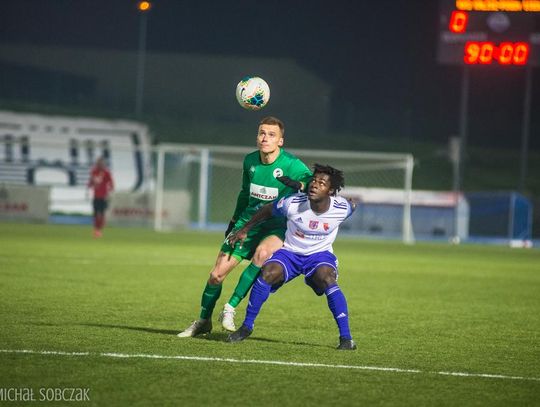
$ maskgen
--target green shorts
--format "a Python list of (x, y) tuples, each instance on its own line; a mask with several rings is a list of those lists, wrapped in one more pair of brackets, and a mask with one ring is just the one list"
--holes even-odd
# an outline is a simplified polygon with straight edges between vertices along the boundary
[[(286, 224), (280, 220), (273, 219), (267, 222), (255, 226), (249, 231), (247, 236), (240, 249), (240, 243), (237, 243), (234, 248), (229, 245), (226, 238), (221, 248), (221, 251), (230, 255), (240, 261), (245, 259), (250, 260), (255, 252), (256, 249), (260, 242), (269, 236), (275, 235), (283, 241), (285, 236)], [(239, 230), (247, 222), (243, 220), (238, 220), (233, 230)]]

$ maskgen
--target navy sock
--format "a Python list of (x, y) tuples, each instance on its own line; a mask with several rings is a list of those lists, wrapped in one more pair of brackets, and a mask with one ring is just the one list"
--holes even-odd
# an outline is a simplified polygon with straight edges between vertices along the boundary
[(348, 311), (347, 302), (345, 298), (338, 285), (334, 284), (326, 289), (325, 293), (327, 297), (328, 305), (331, 311), (338, 326), (339, 332), (341, 337), (345, 339), (352, 339), (349, 326)]
[(253, 330), (255, 320), (258, 315), (263, 304), (268, 298), (271, 290), (271, 287), (260, 275), (253, 285), (250, 295), (246, 312), (246, 317), (243, 323), (247, 328)]

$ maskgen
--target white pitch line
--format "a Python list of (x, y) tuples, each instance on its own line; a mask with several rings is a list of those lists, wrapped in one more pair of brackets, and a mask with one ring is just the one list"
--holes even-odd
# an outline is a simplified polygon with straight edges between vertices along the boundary
[(91, 356), (117, 358), (136, 358), (170, 360), (182, 360), (216, 362), (247, 364), (279, 365), (284, 366), (347, 369), (390, 372), (401, 373), (424, 374), (431, 374), (449, 376), (511, 380), (532, 381), (540, 381), (540, 377), (510, 376), (506, 375), (482, 373), (455, 372), (437, 371), (424, 371), (416, 369), (352, 365), (340, 365), (316, 363), (294, 362), (271, 360), (239, 359), (227, 358), (172, 355), (142, 354), (106, 353), (77, 352), (55, 351), (43, 350), (43, 351), (11, 349), (0, 349), (0, 353), (23, 354), (48, 355), (71, 356)]

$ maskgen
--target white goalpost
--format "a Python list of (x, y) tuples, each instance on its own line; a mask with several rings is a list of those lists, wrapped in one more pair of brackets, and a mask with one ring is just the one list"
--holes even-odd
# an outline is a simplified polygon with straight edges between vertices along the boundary
[[(236, 199), (241, 186), (243, 157), (248, 153), (254, 151), (255, 147), (235, 146), (224, 146), (166, 143), (155, 147), (155, 163), (156, 169), (154, 227), (157, 231), (170, 229), (166, 218), (167, 212), (164, 208), (170, 208), (176, 205), (188, 205), (183, 211), (189, 213), (189, 224), (193, 227), (201, 229), (213, 229), (221, 228), (228, 222), (236, 204)], [(341, 191), (342, 196), (360, 199), (362, 209), (353, 215), (341, 228), (347, 233), (376, 238), (397, 238), (409, 244), (414, 241), (411, 219), (411, 195), (414, 160), (411, 154), (298, 149), (286, 149), (300, 158), (310, 167), (315, 163), (331, 165), (345, 172), (345, 188)], [(380, 198), (382, 190), (399, 198), (389, 201)], [(373, 191), (377, 191), (379, 199), (372, 199)], [(179, 196), (183, 197), (181, 202), (170, 202)]]

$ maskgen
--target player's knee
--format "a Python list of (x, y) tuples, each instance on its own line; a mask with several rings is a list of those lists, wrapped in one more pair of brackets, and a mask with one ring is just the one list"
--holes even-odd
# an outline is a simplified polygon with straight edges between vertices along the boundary
[(261, 264), (265, 262), (272, 254), (272, 251), (268, 250), (267, 248), (263, 246), (259, 246), (256, 250), (252, 259), (252, 261), (256, 264)]
[(313, 282), (314, 280), (315, 285), (321, 289), (325, 290), (329, 287), (337, 283), (336, 277), (336, 273), (334, 269), (327, 267), (319, 268), (315, 273), (313, 277)]
[(210, 273), (210, 275), (208, 281), (209, 284), (214, 285), (221, 284), (225, 278), (225, 274), (219, 273), (219, 272), (215, 270)]
[(283, 279), (283, 273), (281, 269), (281, 268), (273, 266), (264, 266), (261, 272), (261, 276), (265, 282), (272, 285), (275, 284), (279, 283), (284, 280)]

